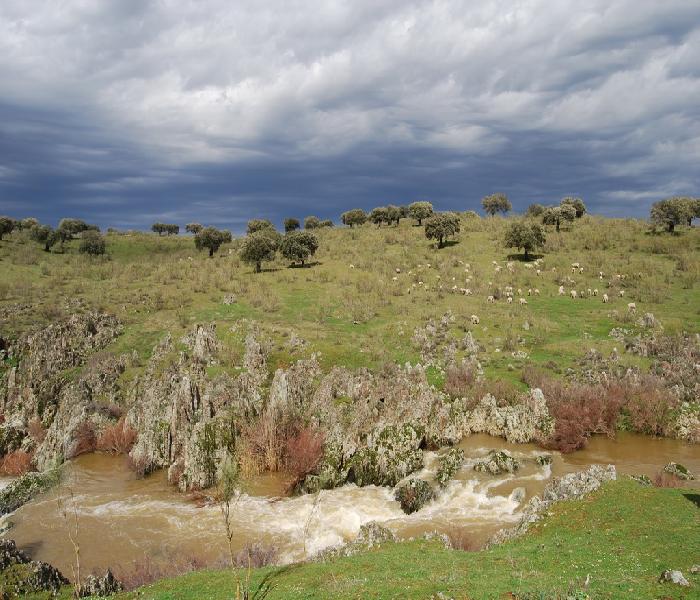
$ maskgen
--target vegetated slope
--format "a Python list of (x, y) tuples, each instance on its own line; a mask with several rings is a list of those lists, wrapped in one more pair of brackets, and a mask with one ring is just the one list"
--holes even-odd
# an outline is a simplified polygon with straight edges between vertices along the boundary
[[(638, 313), (653, 312), (662, 322), (666, 333), (700, 331), (700, 230), (683, 230), (680, 236), (650, 235), (644, 222), (584, 217), (571, 231), (549, 232), (540, 276), (516, 260), (513, 274), (505, 266), (509, 252), (501, 243), (508, 219), (465, 219), (456, 244), (437, 250), (407, 218), (398, 226), (316, 230), (321, 243), (312, 268), (291, 268), (281, 259), (257, 276), (237, 258), (237, 240), (213, 259), (196, 251), (191, 238), (160, 237), (146, 234), (109, 234), (107, 258), (79, 256), (69, 244), (65, 254), (42, 252), (39, 246), (15, 233), (0, 244), (4, 280), (0, 286), (0, 321), (5, 338), (74, 312), (81, 304), (115, 313), (126, 326), (124, 333), (109, 350), (115, 353), (136, 350), (145, 359), (157, 341), (168, 331), (176, 338), (197, 322), (217, 321), (222, 340), (234, 357), (242, 355), (242, 340), (226, 333), (229, 326), (242, 317), (260, 321), (276, 344), (269, 365), (270, 371), (299, 357), (300, 350), (292, 357), (286, 344), (292, 331), (307, 342), (301, 353), (321, 352), (322, 366), (378, 367), (387, 362), (417, 361), (419, 355), (411, 340), (415, 328), (451, 309), (459, 323), (466, 323), (473, 313), (481, 318), (474, 336), (490, 357), (484, 362), (487, 374), (517, 379), (507, 365), (522, 366), (524, 360), (510, 356), (510, 349), (523, 349), (530, 355), (529, 362), (548, 364), (560, 372), (593, 346), (608, 354), (617, 343), (607, 335), (614, 326), (627, 327), (635, 321), (626, 315), (628, 301), (636, 303)], [(506, 285), (520, 290), (528, 305), (507, 304), (504, 299), (488, 305), (485, 298)], [(572, 300), (568, 290), (600, 289), (598, 297)], [(568, 294), (558, 296), (560, 281), (570, 276), (576, 284), (563, 283)], [(583, 274), (569, 272), (571, 262), (581, 262)], [(471, 296), (450, 292), (454, 286), (471, 289)], [(236, 296), (233, 305), (221, 304), (226, 294)], [(612, 302), (603, 305), (601, 296), (609, 292)], [(541, 295), (527, 297), (527, 290), (540, 289)], [(498, 356), (496, 349), (509, 350)], [(499, 273), (491, 261), (499, 262)]]
[[(700, 579), (689, 572), (700, 553), (698, 494), (690, 490), (643, 487), (631, 480), (607, 483), (602, 489), (581, 500), (561, 502), (553, 507), (549, 516), (534, 526), (524, 537), (486, 551), (468, 552), (447, 549), (438, 541), (393, 542), (357, 555), (331, 561), (257, 570), (252, 577), (256, 585), (264, 580), (271, 584), (269, 599), (356, 598), (431, 598), (441, 592), (447, 597), (476, 599), (509, 597), (522, 598), (565, 598), (568, 594), (594, 598), (696, 598)], [(132, 598), (182, 600), (230, 598), (236, 588), (230, 571), (204, 571), (160, 582), (123, 597)], [(657, 582), (664, 569), (680, 569), (692, 583), (690, 589)]]

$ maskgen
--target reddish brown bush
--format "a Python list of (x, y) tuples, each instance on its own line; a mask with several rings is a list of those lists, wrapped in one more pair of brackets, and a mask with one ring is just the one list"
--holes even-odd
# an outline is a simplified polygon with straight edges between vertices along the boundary
[(156, 562), (148, 554), (139, 560), (135, 560), (128, 566), (118, 566), (113, 569), (114, 575), (123, 585), (127, 592), (162, 579), (174, 577), (205, 568), (215, 568), (224, 566), (223, 560), (208, 562), (201, 558), (193, 555), (185, 556), (178, 554), (171, 554)]
[(472, 552), (480, 549), (479, 544), (475, 542), (468, 530), (464, 529), (453, 529), (448, 535), (451, 545), (453, 549)]
[(566, 384), (560, 381), (550, 380), (542, 382), (542, 387), (551, 416), (555, 418), (555, 429), (551, 437), (543, 443), (546, 447), (566, 453), (585, 447), (588, 437), (593, 434), (614, 435), (615, 429), (623, 399), (618, 396), (615, 389), (608, 390), (602, 386), (592, 386), (576, 384)]
[(447, 368), (444, 385), (444, 391), (452, 397), (466, 397), (476, 381), (476, 371), (472, 364), (465, 363), (457, 365), (452, 365)]
[(43, 442), (46, 437), (46, 430), (41, 421), (41, 420), (35, 417), (28, 424), (28, 434), (37, 445)]
[(252, 568), (259, 568), (275, 564), (279, 556), (279, 549), (273, 546), (269, 546), (257, 543), (248, 543), (235, 555), (235, 562), (238, 567), (246, 568), (249, 566)]
[(315, 470), (319, 463), (323, 455), (324, 438), (323, 434), (311, 427), (304, 427), (286, 441), (285, 456), (285, 464), (294, 479), (293, 485), (301, 481), (309, 474)]
[(0, 474), (8, 476), (19, 476), (33, 470), (32, 464), (33, 454), (19, 450), (7, 454), (2, 460), (0, 464)]
[(660, 488), (675, 488), (683, 486), (683, 483), (679, 478), (672, 474), (668, 473), (664, 471), (660, 471), (655, 475), (654, 480), (654, 486)]
[(97, 439), (93, 423), (89, 421), (83, 421), (76, 429), (74, 432), (74, 436), (72, 445), (67, 457), (72, 459), (82, 454), (93, 452), (96, 448)]
[(660, 380), (653, 376), (649, 376), (634, 384), (624, 386), (621, 393), (625, 396), (624, 413), (628, 416), (630, 426), (634, 431), (651, 435), (664, 435), (672, 419), (673, 413), (678, 404), (678, 399), (669, 389), (665, 388)]
[(97, 442), (97, 449), (114, 454), (127, 454), (131, 449), (136, 440), (137, 435), (136, 431), (127, 424), (123, 416), (116, 424), (106, 427), (102, 432)]

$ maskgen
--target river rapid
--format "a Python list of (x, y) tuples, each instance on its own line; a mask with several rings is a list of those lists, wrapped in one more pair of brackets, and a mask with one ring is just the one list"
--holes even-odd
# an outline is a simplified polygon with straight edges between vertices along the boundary
[[(285, 476), (272, 473), (249, 480), (234, 510), (235, 542), (237, 549), (250, 542), (273, 546), (278, 550), (278, 562), (294, 562), (354, 538), (363, 524), (374, 520), (393, 530), (402, 539), (433, 531), (446, 534), (476, 548), (497, 530), (518, 520), (524, 504), (543, 489), (551, 477), (581, 470), (593, 464), (616, 464), (619, 474), (645, 474), (653, 478), (669, 461), (681, 462), (696, 474), (700, 472), (700, 447), (673, 440), (621, 434), (614, 440), (603, 437), (592, 438), (586, 449), (567, 455), (547, 452), (533, 445), (514, 445), (486, 435), (472, 435), (459, 444), (465, 451), (465, 463), (438, 499), (412, 515), (404, 514), (390, 489), (371, 486), (360, 488), (353, 485), (302, 497), (284, 497)], [(175, 556), (196, 556), (200, 561), (215, 562), (225, 555), (226, 545), (221, 514), (217, 506), (208, 506), (182, 495), (167, 483), (165, 473), (156, 473), (144, 479), (136, 479), (123, 458), (92, 453), (70, 462), (64, 484), (2, 519), (10, 528), (5, 534), (36, 559), (47, 561), (69, 574), (72, 552), (60, 504), (77, 507), (82, 566), (85, 572), (119, 566), (124, 568), (147, 557), (152, 561), (169, 561)], [(506, 449), (524, 462), (515, 474), (493, 476), (473, 471), (474, 462), (492, 449)], [(437, 465), (438, 453), (427, 452), (424, 469), (416, 476), (433, 479)], [(533, 458), (544, 453), (553, 455), (552, 465), (539, 466)]]

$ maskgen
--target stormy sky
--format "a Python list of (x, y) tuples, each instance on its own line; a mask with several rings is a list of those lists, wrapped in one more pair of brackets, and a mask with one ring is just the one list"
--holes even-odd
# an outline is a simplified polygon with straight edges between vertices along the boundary
[(699, 0), (509, 0), (253, 0), (1, 0), (0, 5), (0, 214), (37, 217), (52, 224), (62, 216), (80, 217), (104, 227), (147, 228), (155, 220), (180, 223), (195, 221), (241, 230), (248, 218), (316, 215), (337, 220), (342, 210), (427, 199), (440, 209), (477, 209), (484, 194), (505, 191), (519, 211), (532, 202), (557, 203), (565, 194), (583, 196), (591, 211), (608, 215), (645, 216), (652, 201), (674, 194), (700, 194), (700, 8)]

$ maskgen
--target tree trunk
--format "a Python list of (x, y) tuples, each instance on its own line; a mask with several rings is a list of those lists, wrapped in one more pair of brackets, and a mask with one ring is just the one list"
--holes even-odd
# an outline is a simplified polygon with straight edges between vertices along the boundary
[(304, 267), (304, 263), (305, 263), (304, 259), (302, 259), (301, 262), (302, 269)]
[(213, 248), (209, 248), (209, 255), (210, 259), (212, 256), (213, 258), (214, 250)]
[(671, 220), (668, 224), (668, 232), (674, 232), (675, 227), (675, 223), (672, 221)]
[(261, 271), (261, 262), (259, 261), (257, 262), (256, 263), (256, 273), (260, 273)]
[(524, 255), (526, 260), (530, 259), (529, 258), (528, 248), (524, 248)]
[(560, 230), (560, 222), (558, 219), (556, 222), (556, 231), (559, 232)]

